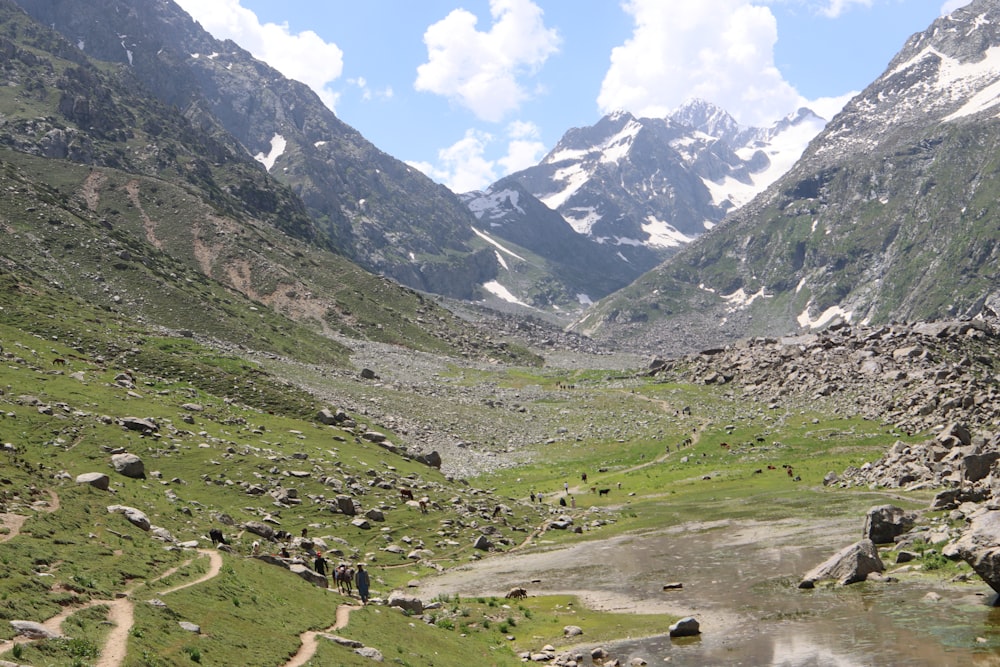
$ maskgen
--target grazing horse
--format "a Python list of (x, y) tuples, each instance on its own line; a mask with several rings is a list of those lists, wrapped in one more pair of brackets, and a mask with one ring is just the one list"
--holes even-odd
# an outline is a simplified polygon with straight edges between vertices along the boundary
[(414, 500), (413, 491), (408, 488), (402, 487), (398, 490), (400, 491), (401, 500), (405, 501), (408, 500)]
[(527, 596), (527, 592), (525, 588), (521, 587), (516, 587), (509, 590), (505, 596), (505, 598), (510, 599), (525, 599)]
[(334, 574), (334, 579), (337, 583), (338, 589), (341, 594), (351, 595), (353, 592), (353, 586), (354, 570), (342, 564), (335, 569)]
[(210, 538), (214, 546), (221, 544), (228, 544), (222, 532), (219, 528), (212, 528), (209, 532)]
[(598, 495), (601, 496), (608, 495), (611, 489), (607, 488), (603, 488), (605, 489), (599, 489), (598, 491)]

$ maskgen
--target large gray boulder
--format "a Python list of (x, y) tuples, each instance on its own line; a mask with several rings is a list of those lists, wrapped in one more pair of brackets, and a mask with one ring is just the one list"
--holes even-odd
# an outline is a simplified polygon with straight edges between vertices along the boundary
[(88, 484), (98, 489), (106, 491), (109, 489), (110, 483), (110, 478), (107, 474), (98, 472), (97, 472), (79, 474), (75, 479), (76, 484)]
[(864, 539), (843, 549), (805, 575), (798, 588), (813, 588), (818, 581), (833, 579), (840, 585), (846, 585), (866, 580), (869, 574), (883, 572), (885, 568), (878, 554), (877, 548), (872, 540)]
[(973, 518), (969, 526), (959, 539), (953, 545), (953, 550), (992, 588), (1000, 594), (1000, 510), (987, 510)]
[(295, 574), (307, 581), (321, 588), (327, 588), (329, 583), (327, 577), (318, 573), (304, 565), (296, 563), (291, 563), (288, 569)]
[(61, 637), (59, 633), (50, 630), (40, 623), (22, 620), (12, 620), (10, 623), (16, 634), (34, 639), (51, 639)]
[(669, 626), (669, 636), (674, 637), (697, 636), (700, 632), (700, 623), (693, 617), (686, 617), (679, 620), (675, 623)]
[(106, 508), (109, 513), (122, 513), (128, 521), (134, 525), (145, 531), (149, 531), (152, 527), (146, 514), (136, 508), (120, 505), (112, 505)]
[(353, 498), (346, 495), (338, 495), (336, 498), (337, 507), (340, 512), (348, 516), (352, 516), (356, 515), (357, 511)]
[(876, 544), (894, 543), (895, 538), (912, 529), (917, 517), (916, 513), (891, 505), (883, 505), (870, 508), (866, 516), (862, 535)]
[(399, 592), (392, 592), (388, 599), (388, 606), (393, 607), (397, 607), (414, 614), (422, 614), (424, 609), (422, 601), (419, 597), (407, 595)]
[(270, 540), (274, 540), (274, 529), (269, 525), (265, 523), (257, 521), (248, 521), (243, 526), (246, 531), (257, 535), (265, 539)]
[(112, 456), (111, 463), (116, 472), (130, 478), (141, 479), (145, 478), (144, 464), (141, 458), (135, 454), (127, 453), (120, 453)]

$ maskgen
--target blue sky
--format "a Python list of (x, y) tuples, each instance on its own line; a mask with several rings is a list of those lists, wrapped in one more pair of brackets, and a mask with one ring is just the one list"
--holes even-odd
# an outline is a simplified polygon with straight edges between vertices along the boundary
[(417, 167), (458, 193), (483, 187), (507, 174), (537, 163), (569, 128), (591, 125), (612, 109), (625, 109), (637, 115), (661, 117), (692, 96), (719, 104), (746, 125), (768, 125), (805, 104), (828, 118), (850, 97), (878, 77), (911, 34), (925, 29), (938, 16), (964, 4), (969, 0), (286, 0), (176, 0), (215, 37), (233, 40), (289, 77), (308, 83), (341, 118), (386, 152)]

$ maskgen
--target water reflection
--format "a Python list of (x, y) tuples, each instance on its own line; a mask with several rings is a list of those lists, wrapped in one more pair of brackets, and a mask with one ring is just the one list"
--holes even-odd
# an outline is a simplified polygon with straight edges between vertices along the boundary
[[(530, 594), (573, 592), (603, 609), (663, 612), (695, 616), (701, 624), (701, 637), (674, 641), (665, 636), (631, 640), (607, 646), (623, 665), (638, 657), (653, 665), (665, 663), (687, 667), (727, 665), (790, 667), (1000, 667), (1000, 609), (993, 607), (989, 588), (977, 579), (965, 585), (907, 579), (885, 584), (859, 584), (842, 588), (797, 589), (801, 575), (858, 537), (856, 524), (824, 524), (821, 530), (795, 522), (721, 522), (708, 526), (695, 524), (642, 536), (626, 536), (538, 554), (513, 555), (481, 561), (463, 572), (447, 574), (429, 583), (423, 594), (441, 592), (476, 594), (531, 582)], [(663, 591), (666, 582), (683, 582), (681, 590)]]

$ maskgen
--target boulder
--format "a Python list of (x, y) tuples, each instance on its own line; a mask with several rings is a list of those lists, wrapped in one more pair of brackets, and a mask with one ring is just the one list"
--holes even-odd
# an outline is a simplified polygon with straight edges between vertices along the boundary
[(134, 525), (145, 531), (149, 531), (151, 527), (150, 522), (146, 514), (136, 508), (120, 505), (111, 505), (106, 508), (109, 513), (122, 513), (128, 521)]
[(392, 592), (389, 597), (387, 603), (389, 607), (397, 607), (414, 614), (419, 614), (423, 612), (423, 605), (422, 601), (419, 597), (407, 595), (399, 592)]
[(954, 544), (954, 549), (960, 558), (969, 564), (975, 573), (979, 576), (995, 591), (1000, 593), (1000, 510), (987, 510), (972, 519), (968, 528)]
[(179, 622), (179, 627), (189, 632), (197, 634), (201, 634), (201, 629), (199, 625), (191, 622), (185, 621)]
[(843, 549), (805, 575), (798, 588), (813, 588), (816, 582), (821, 580), (832, 579), (836, 580), (839, 585), (846, 585), (863, 581), (872, 573), (880, 573), (885, 570), (873, 540), (864, 539)]
[(676, 637), (697, 636), (700, 632), (700, 623), (693, 617), (686, 617), (681, 619), (669, 626), (669, 637)]
[(916, 513), (907, 511), (892, 505), (883, 505), (870, 508), (866, 516), (862, 535), (876, 544), (892, 543), (896, 537), (912, 529), (917, 518)]
[(383, 654), (375, 648), (362, 646), (364, 647), (354, 649), (354, 652), (360, 656), (371, 660), (375, 662), (383, 662), (384, 658)]
[(583, 630), (578, 626), (572, 625), (568, 625), (563, 628), (563, 637), (574, 637), (579, 636), (583, 634)]
[(342, 513), (349, 516), (354, 516), (357, 512), (353, 498), (346, 495), (338, 495), (336, 498), (337, 506), (338, 510)]
[(152, 434), (158, 432), (158, 426), (153, 419), (132, 417), (125, 417), (120, 420), (121, 425), (130, 430), (138, 431), (144, 434)]
[(111, 464), (116, 472), (130, 478), (143, 479), (145, 478), (144, 464), (141, 458), (135, 454), (127, 453), (119, 453), (111, 456)]
[(480, 535), (474, 540), (473, 548), (485, 551), (488, 551), (492, 546), (491, 542), (484, 535)]
[(61, 635), (50, 630), (40, 623), (22, 620), (12, 620), (10, 623), (16, 634), (34, 639), (49, 639), (61, 637)]
[(243, 526), (246, 531), (255, 534), (268, 540), (274, 540), (274, 530), (270, 525), (257, 521), (248, 521)]
[(107, 474), (98, 472), (96, 472), (79, 474), (75, 479), (76, 484), (88, 484), (100, 490), (107, 491), (110, 485), (110, 478)]
[(327, 577), (318, 573), (304, 565), (297, 563), (292, 563), (288, 569), (295, 574), (307, 581), (321, 588), (328, 588), (329, 584)]
[(986, 478), (990, 473), (992, 466), (1000, 457), (1000, 452), (993, 452), (968, 455), (963, 458), (960, 467), (965, 481), (970, 482), (975, 482)]
[(380, 510), (374, 508), (367, 511), (364, 516), (368, 519), (372, 521), (380, 522), (384, 522), (385, 518), (384, 513)]
[(442, 462), (440, 454), (436, 451), (425, 454), (417, 455), (414, 460), (430, 467), (440, 469)]
[(367, 519), (360, 517), (351, 520), (351, 525), (356, 527), (360, 529), (367, 530), (371, 528), (371, 525)]

